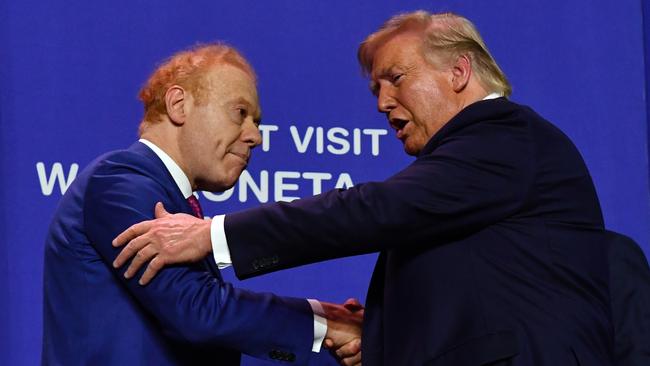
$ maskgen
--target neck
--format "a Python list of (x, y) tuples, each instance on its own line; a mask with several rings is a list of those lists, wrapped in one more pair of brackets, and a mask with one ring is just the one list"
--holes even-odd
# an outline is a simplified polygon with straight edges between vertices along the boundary
[(491, 92), (487, 90), (477, 82), (473, 80), (468, 83), (468, 84), (462, 91), (459, 95), (459, 107), (458, 111), (462, 110), (468, 106), (479, 101), (483, 100), (486, 96), (490, 94)]
[(188, 170), (187, 165), (183, 158), (178, 136), (179, 132), (179, 128), (170, 123), (164, 123), (164, 121), (153, 124), (150, 124), (148, 128), (144, 131), (140, 137), (153, 143), (170, 156), (183, 171), (190, 181), (190, 182), (194, 187), (193, 179), (190, 171)]

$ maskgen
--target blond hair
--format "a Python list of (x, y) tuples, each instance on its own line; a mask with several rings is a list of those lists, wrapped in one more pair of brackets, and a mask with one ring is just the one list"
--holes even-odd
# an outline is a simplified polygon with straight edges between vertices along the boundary
[(376, 32), (368, 36), (360, 45), (358, 51), (358, 59), (364, 73), (368, 76), (371, 71), (376, 51), (383, 43), (396, 34), (408, 31), (421, 31), (423, 36), (423, 52), (426, 59), (435, 65), (452, 61), (463, 55), (468, 56), (480, 83), (488, 92), (498, 92), (505, 96), (510, 96), (512, 89), (505, 75), (489, 52), (483, 40), (473, 24), (467, 18), (451, 13), (432, 14), (421, 10), (395, 16), (390, 19)]
[(186, 50), (178, 52), (166, 60), (153, 72), (140, 91), (138, 97), (144, 105), (144, 116), (139, 128), (139, 134), (142, 135), (143, 131), (151, 124), (160, 121), (160, 116), (166, 114), (165, 94), (171, 86), (178, 85), (190, 91), (197, 104), (205, 103), (208, 92), (205, 74), (213, 66), (220, 64), (229, 64), (239, 68), (250, 75), (255, 81), (255, 74), (251, 66), (237, 50), (221, 42), (206, 44), (199, 44)]

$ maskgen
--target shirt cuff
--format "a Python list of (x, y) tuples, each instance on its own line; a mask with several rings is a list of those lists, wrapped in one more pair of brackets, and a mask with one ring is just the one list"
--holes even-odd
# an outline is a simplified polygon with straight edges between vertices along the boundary
[(211, 225), (211, 242), (213, 251), (213, 255), (215, 262), (219, 269), (223, 269), (229, 267), (232, 263), (224, 228), (225, 215), (218, 215), (213, 218)]
[(319, 301), (312, 299), (307, 299), (311, 307), (314, 314), (314, 340), (312, 348), (312, 352), (320, 352), (323, 342), (327, 333), (327, 321), (324, 317), (318, 314), (324, 314), (324, 311)]

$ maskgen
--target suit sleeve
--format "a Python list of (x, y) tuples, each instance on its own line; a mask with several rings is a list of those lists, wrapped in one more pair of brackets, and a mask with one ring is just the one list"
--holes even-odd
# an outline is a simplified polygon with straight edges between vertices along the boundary
[[(199, 265), (165, 268), (148, 286), (140, 286), (135, 279), (125, 280), (123, 276), (124, 268), (115, 271), (116, 278), (159, 323), (166, 336), (182, 341), (204, 346), (216, 346), (234, 349), (255, 357), (268, 359), (271, 351), (278, 350), (294, 354), (297, 364), (304, 364), (310, 355), (313, 338), (313, 314), (307, 300), (281, 297), (266, 293), (256, 293), (236, 288), (217, 279)], [(163, 187), (148, 176), (140, 174), (131, 167), (111, 164), (98, 169), (90, 179), (85, 197), (84, 213), (85, 227), (89, 239), (109, 268), (121, 248), (112, 248), (111, 242), (119, 233), (137, 222), (152, 219), (155, 202), (162, 201), (171, 212), (174, 207)]]
[(346, 190), (334, 190), (316, 196), (287, 203), (275, 203), (228, 215), (225, 219), (225, 232), (236, 273), (242, 279), (285, 268), (336, 258), (396, 248), (439, 245), (464, 235), (468, 235), (520, 211), (531, 194), (534, 151), (524, 124), (509, 126), (484, 121), (446, 139), (431, 153), (420, 157), (408, 167), (386, 181), (360, 184)]

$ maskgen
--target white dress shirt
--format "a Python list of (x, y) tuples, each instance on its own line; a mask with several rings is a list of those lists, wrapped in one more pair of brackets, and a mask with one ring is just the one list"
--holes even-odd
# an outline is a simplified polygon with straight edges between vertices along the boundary
[[(193, 193), (190, 181), (186, 175), (174, 160), (165, 152), (153, 143), (145, 139), (138, 140), (149, 147), (161, 160), (171, 175), (185, 199), (189, 198)], [(227, 267), (231, 264), (230, 256), (223, 228), (225, 215), (214, 216), (211, 225), (211, 239), (215, 261), (220, 269)], [(324, 314), (322, 306), (317, 300), (307, 299), (311, 307), (314, 314), (314, 340), (312, 350), (314, 352), (320, 352), (321, 346), (327, 332), (327, 324), (326, 319), (318, 314)], [(217, 260), (217, 258), (225, 258), (224, 255), (227, 256), (227, 262)], [(216, 247), (220, 252), (215, 252)], [(222, 248), (226, 248), (224, 253)]]

